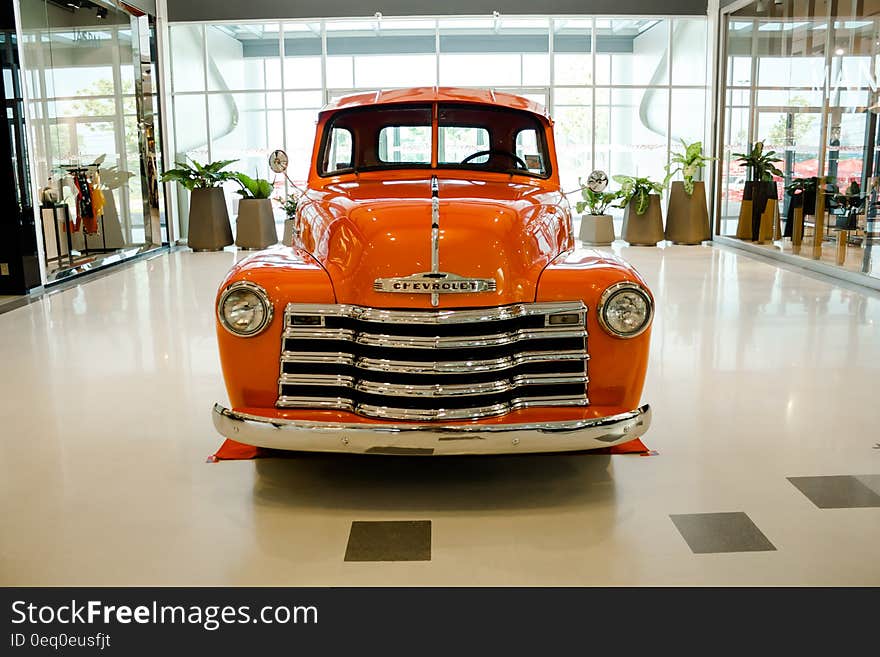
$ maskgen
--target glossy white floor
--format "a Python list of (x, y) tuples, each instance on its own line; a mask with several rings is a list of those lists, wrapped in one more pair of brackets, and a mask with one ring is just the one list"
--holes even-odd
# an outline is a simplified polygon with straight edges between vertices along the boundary
[[(0, 585), (177, 585), (270, 584), (325, 585), (880, 584), (880, 508), (819, 509), (786, 479), (790, 476), (880, 474), (878, 379), (880, 372), (880, 297), (863, 289), (847, 288), (720, 247), (619, 248), (644, 274), (658, 297), (651, 366), (644, 397), (655, 408), (654, 425), (644, 441), (660, 455), (650, 457), (573, 455), (462, 460), (316, 457), (207, 464), (204, 459), (220, 444), (208, 416), (213, 401), (226, 399), (216, 354), (212, 306), (215, 286), (236, 255), (175, 253), (139, 263), (0, 316), (0, 358), (6, 375), (0, 381)], [(424, 562), (343, 562), (352, 520), (432, 520), (432, 559)], [(776, 551), (694, 555), (668, 516), (674, 514), (744, 511), (776, 547)]]

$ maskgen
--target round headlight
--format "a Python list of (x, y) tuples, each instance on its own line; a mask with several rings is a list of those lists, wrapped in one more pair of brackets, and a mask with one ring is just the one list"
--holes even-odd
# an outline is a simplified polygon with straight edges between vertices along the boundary
[(256, 284), (243, 281), (231, 284), (221, 296), (218, 305), (218, 317), (224, 328), (233, 334), (242, 337), (248, 337), (256, 335), (268, 326), (272, 319), (273, 308), (264, 289)]
[(622, 282), (613, 285), (606, 289), (600, 300), (598, 310), (598, 316), (600, 323), (605, 330), (616, 337), (627, 338), (636, 337), (646, 330), (650, 323), (653, 311), (653, 303), (648, 293), (640, 286), (634, 283)]

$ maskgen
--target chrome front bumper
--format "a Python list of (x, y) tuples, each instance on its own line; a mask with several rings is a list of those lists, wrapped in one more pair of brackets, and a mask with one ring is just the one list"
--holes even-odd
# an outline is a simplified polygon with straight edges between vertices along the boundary
[(477, 424), (461, 425), (439, 424), (371, 424), (320, 422), (269, 418), (237, 412), (215, 404), (213, 411), (214, 426), (221, 435), (239, 442), (260, 447), (299, 451), (415, 455), (455, 455), (556, 452), (596, 449), (630, 441), (643, 435), (650, 426), (651, 410), (648, 404), (634, 410), (607, 417), (525, 424)]

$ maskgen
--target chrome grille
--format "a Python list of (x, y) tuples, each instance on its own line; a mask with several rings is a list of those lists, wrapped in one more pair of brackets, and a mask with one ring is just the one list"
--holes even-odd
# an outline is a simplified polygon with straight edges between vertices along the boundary
[(586, 406), (588, 402), (586, 307), (580, 302), (519, 304), (481, 309), (447, 310), (387, 310), (348, 305), (289, 304), (285, 311), (277, 407), (286, 408), (338, 409), (378, 418), (422, 420), (472, 419), (497, 415), (523, 408), (539, 406)]

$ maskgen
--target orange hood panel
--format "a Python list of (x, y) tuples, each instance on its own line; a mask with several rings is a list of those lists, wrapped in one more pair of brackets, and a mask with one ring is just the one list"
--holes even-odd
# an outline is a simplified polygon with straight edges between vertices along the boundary
[[(315, 257), (331, 277), (337, 302), (389, 308), (399, 307), (412, 308), (431, 307), (431, 294), (402, 294), (375, 292), (372, 283), (378, 278), (406, 276), (431, 271), (431, 183), (423, 177), (416, 180), (367, 180), (329, 185), (319, 191), (311, 190), (299, 213), (301, 246)], [(439, 270), (467, 277), (496, 279), (496, 292), (440, 295), (439, 307), (488, 306), (533, 301), (541, 271), (560, 253), (573, 245), (568, 207), (561, 195), (537, 184), (477, 179), (442, 179), (439, 186), (440, 208)]]

